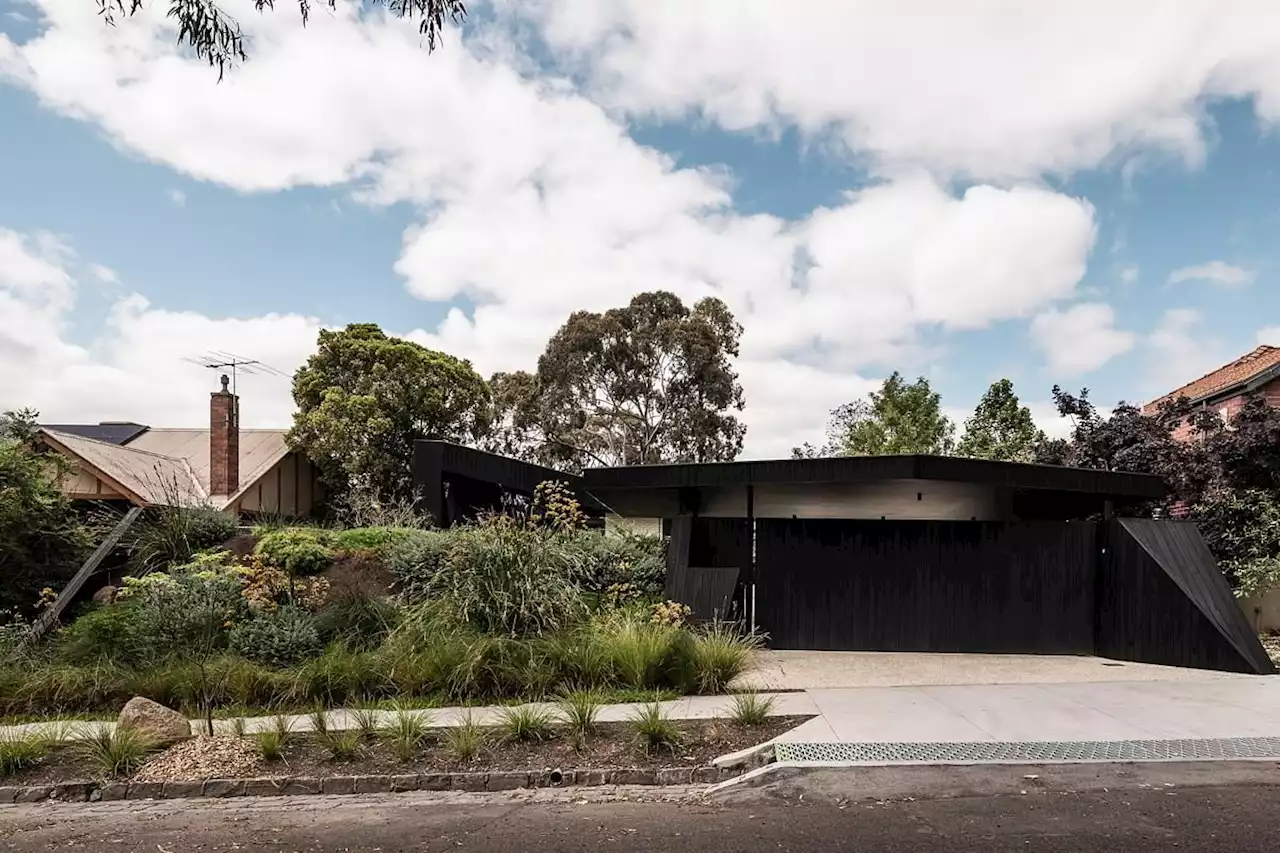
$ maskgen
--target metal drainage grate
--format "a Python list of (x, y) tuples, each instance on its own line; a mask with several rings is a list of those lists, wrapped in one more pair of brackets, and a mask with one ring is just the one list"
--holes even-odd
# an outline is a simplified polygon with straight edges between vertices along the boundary
[(780, 743), (775, 745), (776, 760), (796, 762), (851, 763), (919, 762), (926, 763), (990, 762), (1064, 762), (1280, 758), (1280, 737), (1250, 737), (1242, 738), (1063, 742), (843, 743)]

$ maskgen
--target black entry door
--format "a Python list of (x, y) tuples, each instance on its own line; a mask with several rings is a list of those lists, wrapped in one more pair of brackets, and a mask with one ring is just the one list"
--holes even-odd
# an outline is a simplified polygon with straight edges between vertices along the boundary
[(1092, 653), (1097, 527), (1087, 522), (1038, 522), (882, 521), (757, 519), (756, 619), (774, 648), (792, 649), (1034, 653)]

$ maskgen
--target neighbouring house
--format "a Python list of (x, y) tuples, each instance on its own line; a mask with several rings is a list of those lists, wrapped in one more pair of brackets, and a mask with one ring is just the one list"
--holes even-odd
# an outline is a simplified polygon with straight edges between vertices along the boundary
[(310, 517), (319, 507), (325, 494), (316, 470), (306, 457), (289, 449), (285, 441), (286, 429), (240, 429), (239, 398), (228, 389), (227, 377), (223, 375), (221, 389), (211, 394), (209, 428), (155, 428), (131, 422), (104, 422), (97, 424), (42, 424), (40, 440), (73, 463), (73, 472), (63, 480), (63, 490), (72, 499), (121, 502), (139, 506), (209, 506), (232, 514)]
[[(1142, 410), (1144, 414), (1154, 414), (1161, 403), (1185, 397), (1196, 407), (1216, 411), (1227, 423), (1240, 409), (1249, 395), (1261, 395), (1270, 405), (1280, 405), (1280, 347), (1263, 345), (1233, 361), (1145, 405)], [(1194, 428), (1185, 421), (1174, 429), (1173, 436), (1182, 441), (1190, 440), (1195, 434)]]
[[(1249, 395), (1259, 395), (1271, 406), (1280, 406), (1280, 347), (1262, 345), (1241, 357), (1143, 406), (1143, 414), (1154, 414), (1162, 402), (1185, 397), (1195, 406), (1215, 411), (1228, 423), (1240, 409)], [(1241, 600), (1241, 605), (1257, 631), (1264, 632), (1280, 632), (1280, 589), (1274, 589), (1265, 594)], [(1195, 439), (1196, 430), (1184, 420), (1173, 431), (1172, 435), (1181, 442)], [(1189, 508), (1179, 502), (1171, 510), (1175, 517), (1185, 516)]]

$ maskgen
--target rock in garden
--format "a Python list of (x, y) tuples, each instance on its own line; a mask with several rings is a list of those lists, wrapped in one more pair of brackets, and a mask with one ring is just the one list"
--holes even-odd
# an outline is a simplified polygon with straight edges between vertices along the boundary
[(95, 592), (92, 597), (93, 602), (102, 605), (114, 603), (118, 593), (118, 587), (111, 585), (106, 585)]
[(192, 734), (190, 720), (180, 713), (144, 697), (135, 697), (126, 704), (117, 720), (118, 728), (136, 730), (155, 747), (166, 747), (191, 738)]

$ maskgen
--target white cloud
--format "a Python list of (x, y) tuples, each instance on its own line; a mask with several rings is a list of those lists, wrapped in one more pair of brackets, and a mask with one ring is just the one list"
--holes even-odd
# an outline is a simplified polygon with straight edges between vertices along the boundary
[(1111, 306), (1103, 303), (1090, 302), (1077, 304), (1065, 310), (1051, 309), (1038, 315), (1032, 320), (1030, 329), (1034, 345), (1046, 355), (1049, 370), (1068, 375), (1085, 373), (1098, 369), (1111, 359), (1132, 349), (1136, 337), (1130, 332), (1115, 327), (1115, 313)]
[(87, 266), (87, 270), (95, 279), (104, 284), (119, 284), (120, 280), (116, 272), (110, 268), (100, 264), (93, 263)]
[(1119, 277), (1122, 283), (1126, 285), (1130, 285), (1136, 282), (1139, 277), (1139, 267), (1135, 264), (1128, 264), (1121, 269), (1119, 273)]
[(1053, 401), (1033, 401), (1026, 404), (1032, 415), (1033, 420), (1049, 439), (1068, 438), (1074, 425), (1071, 419), (1060, 415)]
[(1203, 318), (1198, 310), (1181, 308), (1165, 310), (1157, 326), (1146, 338), (1145, 345), (1147, 352), (1147, 388), (1151, 398), (1162, 396), (1202, 376), (1226, 363), (1230, 357), (1223, 342), (1200, 328)]
[(185, 192), (176, 188), (174, 189), (169, 189), (166, 193), (171, 202), (177, 206), (182, 207), (186, 205), (187, 198)]
[[(906, 172), (795, 223), (737, 213), (721, 172), (676, 168), (668, 156), (636, 144), (617, 120), (562, 81), (521, 74), (503, 58), (455, 40), (429, 56), (404, 21), (355, 20), (348, 6), (313, 18), (305, 33), (290, 10), (242, 16), (253, 28), (253, 59), (216, 86), (207, 67), (178, 56), (166, 21), (146, 12), (110, 31), (73, 0), (43, 0), (50, 27), (25, 46), (0, 39), (0, 68), (59, 111), (96, 123), (117, 145), (197, 178), (248, 192), (349, 183), (366, 203), (407, 201), (423, 211), (395, 265), (416, 297), (441, 302), (465, 295), (475, 310), (452, 309), (437, 328), (412, 332), (413, 338), (471, 359), (482, 372), (531, 366), (547, 339), (571, 311), (623, 305), (635, 292), (665, 287), (687, 298), (722, 295), (746, 327), (739, 366), (748, 401), (748, 456), (778, 455), (804, 440), (820, 441), (827, 410), (870, 390), (864, 364), (913, 354), (921, 329), (977, 329), (1002, 320), (1029, 317), (1074, 294), (1096, 235), (1090, 204), (1034, 185), (974, 186), (957, 198), (926, 173)], [(294, 315), (234, 320), (170, 313), (134, 299), (120, 303), (92, 345), (51, 364), (48, 379), (24, 387), (46, 406), (73, 407), (89, 418), (104, 417), (100, 401), (132, 398), (91, 394), (90, 364), (116, 373), (102, 387), (147, 389), (177, 387), (181, 357), (208, 348), (242, 350), (288, 371), (312, 345), (318, 321)], [(187, 380), (200, 392), (146, 404), (167, 407), (147, 419), (199, 423), (205, 416), (205, 386), (194, 373)], [(287, 386), (272, 417), (287, 415)], [(263, 353), (259, 337), (281, 350)], [(371, 86), (369, 80), (413, 82)]]
[(1260, 330), (1257, 335), (1257, 340), (1258, 344), (1263, 345), (1280, 346), (1280, 326), (1272, 326)]
[(1002, 179), (1050, 171), (1063, 173), (1113, 160), (1119, 150), (1168, 149), (1194, 163), (1204, 155), (1204, 99), (1257, 95), (1257, 111), (1268, 121), (1280, 120), (1280, 18), (1268, 0), (1186, 0), (1162, 5), (1158, 17), (1147, 3), (1088, 0), (1067, 4), (1036, 4), (1032, 13), (1021, 0), (992, 0), (942, 8), (936, 1), (820, 0), (742, 0), (730, 14), (715, 3), (692, 4), (678, 0), (498, 0), (508, 14), (534, 17), (554, 51), (573, 57), (600, 100), (629, 113), (667, 117), (696, 113), (731, 129), (794, 125), (813, 135), (831, 131), (852, 150), (869, 152), (882, 169), (893, 172), (903, 165), (925, 165), (943, 173)]
[[(269, 315), (252, 318), (215, 318), (157, 308), (133, 293), (116, 301), (92, 339), (79, 344), (68, 341), (67, 318), (74, 306), (78, 284), (66, 268), (67, 251), (49, 252), (49, 245), (0, 228), (0, 315), (6, 319), (0, 330), (0, 409), (35, 406), (47, 421), (135, 420), (158, 425), (199, 426), (208, 421), (208, 392), (216, 388), (216, 378), (208, 370), (181, 360), (212, 349), (245, 352), (284, 371), (293, 371), (313, 349), (319, 322), (299, 315)], [(241, 378), (245, 426), (287, 426), (292, 408), (288, 380), (267, 375)], [(87, 275), (100, 279), (92, 264)]]
[(1204, 264), (1182, 267), (1171, 272), (1168, 278), (1168, 283), (1175, 284), (1190, 281), (1204, 281), (1223, 286), (1238, 286), (1252, 284), (1256, 279), (1256, 272), (1218, 260), (1214, 260)]

